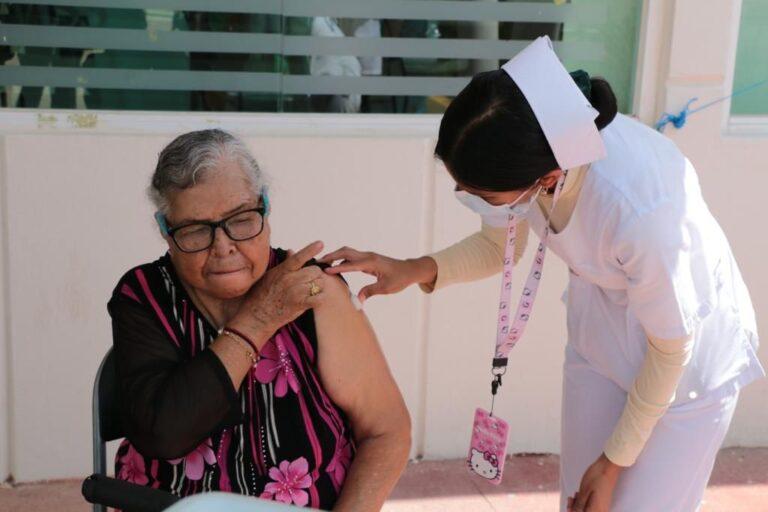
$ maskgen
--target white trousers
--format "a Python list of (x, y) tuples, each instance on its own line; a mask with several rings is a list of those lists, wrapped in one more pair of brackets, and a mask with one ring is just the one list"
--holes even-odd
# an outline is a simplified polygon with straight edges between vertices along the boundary
[[(694, 512), (698, 509), (718, 452), (729, 427), (739, 395), (739, 384), (732, 382), (692, 401), (670, 408), (659, 421), (636, 463), (623, 471), (614, 493), (611, 512)], [(628, 394), (612, 381), (594, 371), (586, 360), (567, 345), (564, 368), (561, 440), (561, 491), (560, 510), (565, 512), (567, 498), (578, 490), (584, 472), (599, 457), (623, 410)]]

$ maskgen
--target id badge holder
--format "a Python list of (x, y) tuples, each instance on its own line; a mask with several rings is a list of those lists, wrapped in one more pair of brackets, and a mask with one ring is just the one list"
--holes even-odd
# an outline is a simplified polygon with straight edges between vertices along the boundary
[[(507, 422), (501, 418), (493, 415), (493, 403), (490, 413), (482, 408), (476, 408), (467, 460), (468, 471), (497, 486), (501, 483), (505, 462), (508, 442), (509, 426)], [(494, 399), (497, 390), (501, 383), (501, 375), (496, 375), (492, 385), (492, 392)]]
[(506, 455), (509, 427), (506, 421), (496, 416), (492, 416), (488, 411), (480, 408), (476, 410), (467, 462), (469, 471), (495, 485), (501, 484)]

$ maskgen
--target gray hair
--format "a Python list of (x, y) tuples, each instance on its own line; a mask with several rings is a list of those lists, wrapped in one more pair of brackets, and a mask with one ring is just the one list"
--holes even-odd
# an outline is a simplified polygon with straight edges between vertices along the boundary
[(170, 193), (192, 187), (205, 178), (207, 174), (223, 161), (236, 161), (248, 177), (255, 196), (260, 196), (267, 182), (252, 154), (241, 140), (228, 132), (218, 129), (207, 129), (185, 133), (177, 137), (161, 151), (148, 191), (149, 198), (162, 215), (168, 215)]

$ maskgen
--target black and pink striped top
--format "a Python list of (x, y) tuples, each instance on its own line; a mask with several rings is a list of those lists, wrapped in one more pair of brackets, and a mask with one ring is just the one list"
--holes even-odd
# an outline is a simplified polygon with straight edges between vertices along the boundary
[[(154, 262), (132, 269), (119, 282), (107, 307), (113, 320), (113, 336), (120, 393), (122, 419), (127, 433), (116, 456), (116, 474), (118, 478), (164, 490), (180, 496), (215, 490), (232, 492), (327, 510), (335, 504), (355, 452), (351, 428), (345, 415), (328, 396), (318, 375), (316, 334), (311, 310), (278, 331), (262, 350), (259, 361), (237, 392), (219, 358), (206, 348), (219, 333), (193, 305), (175, 273), (168, 255)], [(285, 251), (272, 249), (270, 268), (286, 258)]]

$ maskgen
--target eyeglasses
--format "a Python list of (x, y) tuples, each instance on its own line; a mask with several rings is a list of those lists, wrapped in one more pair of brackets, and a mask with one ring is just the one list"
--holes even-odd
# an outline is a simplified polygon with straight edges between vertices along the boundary
[(199, 221), (176, 227), (165, 229), (167, 235), (171, 237), (176, 245), (182, 252), (189, 253), (199, 252), (210, 248), (214, 243), (216, 229), (220, 227), (232, 241), (245, 241), (256, 237), (261, 234), (264, 228), (264, 218), (267, 211), (267, 207), (263, 206), (236, 213), (226, 218), (216, 222)]

